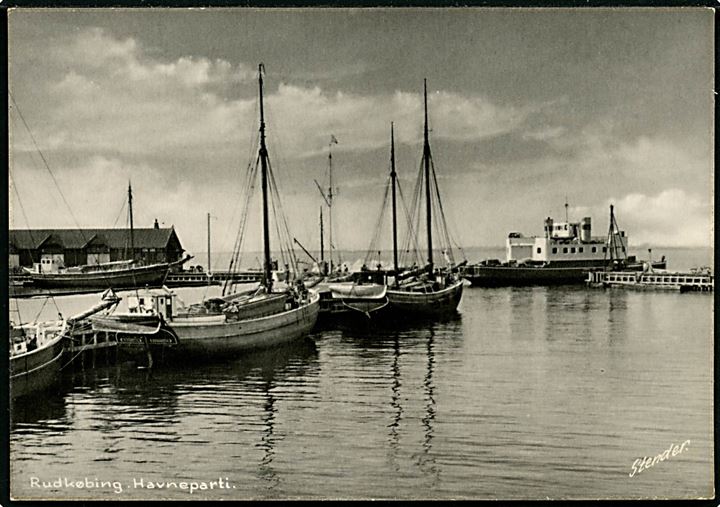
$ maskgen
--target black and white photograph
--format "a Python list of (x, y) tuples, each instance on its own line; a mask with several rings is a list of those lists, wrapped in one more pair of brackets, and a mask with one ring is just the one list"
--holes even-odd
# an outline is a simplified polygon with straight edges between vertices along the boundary
[(8, 309), (9, 497), (13, 500), (437, 500), (714, 499), (714, 10), (703, 7), (506, 8), (454, 7), (352, 8), (336, 6), (319, 8), (8, 8)]

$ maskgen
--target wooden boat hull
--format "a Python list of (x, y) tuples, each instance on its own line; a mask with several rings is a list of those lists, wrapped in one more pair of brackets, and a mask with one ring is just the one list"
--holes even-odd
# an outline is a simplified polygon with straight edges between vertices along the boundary
[(327, 290), (320, 293), (320, 319), (326, 322), (329, 322), (350, 317), (356, 317), (362, 320), (372, 319), (379, 315), (383, 314), (389, 306), (389, 301), (384, 286), (382, 293), (374, 296), (369, 296), (365, 297), (361, 296), (342, 296)]
[[(545, 285), (579, 284), (586, 283), (588, 272), (604, 270), (604, 266), (588, 265), (580, 266), (558, 267), (546, 266), (542, 267), (528, 266), (493, 266), (473, 265), (465, 268), (462, 272), (462, 277), (469, 281), (472, 286), (487, 287)], [(632, 271), (642, 271), (644, 263), (638, 262), (627, 265), (624, 269)], [(652, 263), (654, 269), (664, 269), (667, 264), (663, 261), (656, 261)]]
[(44, 390), (58, 381), (64, 347), (65, 336), (61, 335), (54, 339), (44, 347), (10, 358), (10, 396), (14, 399)]
[(390, 312), (394, 313), (398, 312), (406, 314), (411, 314), (432, 316), (443, 315), (455, 312), (462, 297), (463, 287), (463, 281), (459, 280), (450, 286), (440, 290), (431, 292), (418, 292), (390, 289), (386, 290), (389, 302)]
[(134, 347), (157, 346), (175, 346), (178, 342), (178, 338), (161, 316), (154, 314), (112, 314), (114, 315), (91, 317), (93, 331), (106, 334), (120, 346)]
[(119, 270), (94, 273), (31, 273), (32, 282), (36, 287), (45, 288), (101, 289), (114, 288), (157, 287), (162, 285), (168, 273), (170, 265), (165, 263), (147, 266), (142, 266)]
[(170, 320), (168, 324), (178, 336), (179, 344), (171, 350), (173, 354), (188, 356), (229, 356), (246, 351), (271, 347), (294, 341), (308, 334), (316, 324), (319, 310), (319, 298), (316, 294), (307, 305), (276, 314), (258, 318), (236, 321), (226, 321), (213, 317), (204, 318), (200, 317)]

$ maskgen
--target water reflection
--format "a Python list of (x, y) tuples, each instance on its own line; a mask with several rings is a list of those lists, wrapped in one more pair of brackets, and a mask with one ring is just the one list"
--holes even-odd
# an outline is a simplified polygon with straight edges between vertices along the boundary
[(393, 361), (391, 367), (391, 376), (392, 380), (391, 389), (392, 393), (391, 398), (391, 404), (393, 416), (392, 421), (388, 426), (390, 430), (389, 442), (391, 453), (391, 458), (395, 470), (399, 472), (399, 467), (396, 461), (399, 448), (399, 429), (403, 411), (400, 401), (400, 392), (401, 382), (399, 362), (400, 356), (400, 341), (399, 334), (395, 332), (393, 342)]
[(423, 452), (420, 456), (419, 465), (422, 470), (433, 477), (433, 484), (438, 481), (439, 475), (434, 456), (432, 453), (433, 428), (436, 412), (436, 403), (434, 394), (435, 388), (433, 380), (433, 376), (435, 363), (434, 346), (434, 341), (435, 333), (432, 327), (427, 340), (427, 368), (423, 383), (426, 402), (425, 409), (425, 414), (422, 420), (424, 429)]
[(276, 411), (275, 404), (275, 398), (271, 391), (273, 386), (272, 378), (268, 378), (263, 385), (263, 393), (265, 397), (262, 419), (263, 424), (262, 429), (261, 441), (258, 445), (263, 451), (263, 455), (260, 462), (258, 474), (263, 479), (268, 482), (268, 488), (275, 487), (278, 483), (278, 478), (272, 466), (272, 462), (275, 454), (275, 442), (274, 435)]
[(628, 295), (626, 290), (617, 290), (609, 289), (605, 291), (607, 295), (607, 308), (608, 338), (609, 345), (614, 345), (625, 341), (628, 331), (628, 324), (627, 320), (628, 308)]
[(60, 393), (54, 393), (43, 392), (36, 395), (32, 395), (15, 400), (11, 400), (9, 408), (10, 418), (10, 426), (12, 431), (21, 426), (26, 425), (42, 424), (48, 421), (62, 421), (68, 419), (68, 409), (65, 398)]

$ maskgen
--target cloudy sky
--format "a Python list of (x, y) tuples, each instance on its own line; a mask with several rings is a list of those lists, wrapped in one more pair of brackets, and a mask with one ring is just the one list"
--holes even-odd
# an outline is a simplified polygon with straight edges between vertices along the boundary
[(544, 216), (564, 217), (565, 195), (569, 200), (571, 218), (592, 215), (598, 234), (606, 231), (608, 203), (615, 203), (619, 223), (635, 246), (708, 246), (712, 244), (713, 13), (706, 9), (599, 10), (417, 9), (369, 10), (152, 10), (12, 11), (9, 16), (10, 90), (71, 209), (64, 202), (16, 111), (10, 111), (12, 227), (112, 227), (126, 224), (122, 209), (128, 180), (133, 180), (135, 225), (150, 227), (154, 219), (175, 226), (186, 250), (205, 251), (206, 213), (212, 212), (215, 250), (231, 250), (239, 220), (239, 196), (257, 128), (257, 63), (264, 62), (269, 149), (293, 235), (308, 245), (318, 244), (317, 216), (321, 200), (313, 181), (326, 178), (328, 140), (333, 133), (339, 141), (333, 148), (338, 198), (335, 205), (336, 245), (348, 249), (366, 249), (377, 219), (388, 169), (390, 121), (395, 121), (398, 173), (410, 195), (421, 157), (423, 77), (428, 80), (432, 149), (451, 231), (463, 246), (502, 246), (508, 232), (541, 233)]

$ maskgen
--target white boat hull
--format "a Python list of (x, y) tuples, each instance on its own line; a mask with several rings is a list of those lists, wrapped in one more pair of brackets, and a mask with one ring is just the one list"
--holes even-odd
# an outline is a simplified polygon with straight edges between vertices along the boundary
[(433, 316), (450, 314), (456, 311), (462, 296), (463, 288), (463, 282), (460, 280), (447, 287), (437, 291), (427, 292), (420, 292), (388, 289), (387, 294), (391, 311), (410, 314)]

